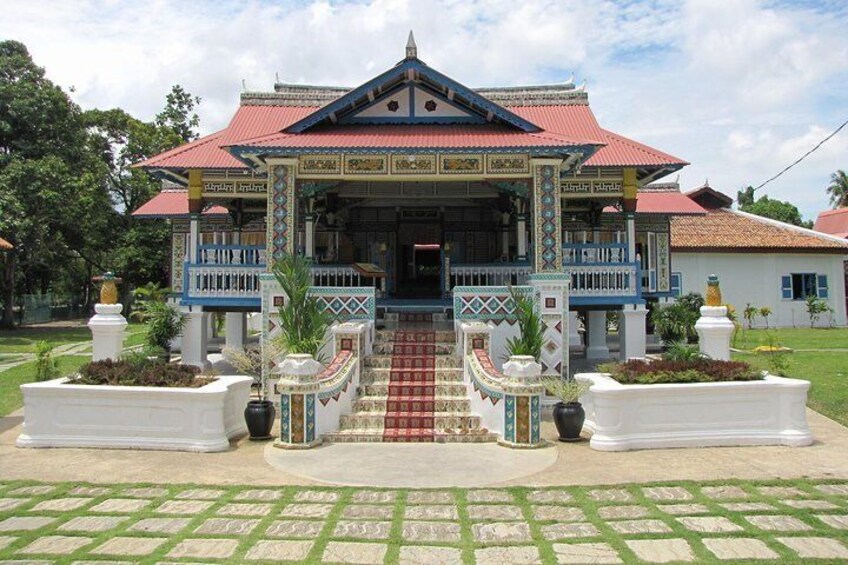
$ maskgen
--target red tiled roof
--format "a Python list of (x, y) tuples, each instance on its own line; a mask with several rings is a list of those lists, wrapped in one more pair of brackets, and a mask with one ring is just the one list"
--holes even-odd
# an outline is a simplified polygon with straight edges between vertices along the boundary
[(245, 141), (236, 142), (232, 145), (295, 148), (411, 148), (426, 147), (430, 148), (529, 147), (553, 147), (597, 144), (602, 143), (595, 140), (546, 131), (536, 132), (524, 132), (504, 125), (486, 124), (482, 125), (344, 125), (312, 130), (302, 133), (277, 133)]
[(5, 250), (9, 250), (13, 249), (13, 245), (4, 239), (0, 237), (0, 249)]
[(135, 167), (171, 169), (205, 168), (216, 169), (231, 169), (246, 168), (244, 163), (235, 158), (228, 152), (220, 148), (220, 140), (227, 130), (222, 130), (164, 152), (134, 165)]
[(374, 125), (340, 126), (298, 134), (282, 133), (283, 129), (315, 111), (318, 107), (261, 105), (241, 105), (227, 128), (156, 156), (136, 165), (141, 167), (178, 169), (195, 168), (245, 168), (244, 164), (229, 153), (223, 146), (246, 145), (262, 147), (347, 148), (370, 147), (416, 147), (443, 148), (570, 146), (586, 144), (603, 145), (585, 164), (589, 166), (640, 166), (647, 167), (670, 166), (679, 167), (688, 163), (675, 157), (601, 128), (587, 104), (507, 107), (510, 111), (544, 128), (542, 132), (525, 132), (499, 125)]
[[(167, 218), (188, 217), (189, 213), (187, 190), (175, 189), (165, 189), (132, 213), (133, 216), (144, 218)], [(221, 206), (215, 205), (204, 210), (203, 215), (228, 215), (227, 209)]]
[[(700, 216), (683, 216), (671, 218), (671, 247), (673, 251), (688, 252), (708, 252), (712, 251), (733, 252), (814, 252), (848, 254), (848, 242), (843, 243), (831, 237), (818, 234), (810, 230), (747, 214), (726, 209), (717, 209)], [(639, 202), (643, 198), (640, 193)]]
[[(638, 192), (636, 213), (647, 214), (690, 215), (702, 215), (707, 212), (702, 207), (682, 193), (675, 191), (659, 191), (655, 192)], [(618, 212), (618, 209), (612, 206), (609, 206), (603, 209), (606, 213)]]
[(848, 238), (848, 207), (838, 208), (838, 209), (821, 212), (817, 218), (814, 226), (814, 230), (824, 233), (843, 238)]
[(561, 133), (598, 140), (607, 145), (597, 151), (584, 165), (589, 166), (661, 166), (665, 165), (684, 166), (687, 162), (673, 156), (617, 134), (601, 128), (588, 105), (574, 104), (576, 105), (565, 105), (510, 107), (508, 109), (548, 131)]

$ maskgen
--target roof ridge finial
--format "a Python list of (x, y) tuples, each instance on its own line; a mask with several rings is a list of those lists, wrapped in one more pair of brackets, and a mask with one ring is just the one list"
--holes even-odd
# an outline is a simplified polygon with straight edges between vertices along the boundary
[(406, 59), (417, 59), (417, 47), (412, 30), (410, 30), (406, 47)]

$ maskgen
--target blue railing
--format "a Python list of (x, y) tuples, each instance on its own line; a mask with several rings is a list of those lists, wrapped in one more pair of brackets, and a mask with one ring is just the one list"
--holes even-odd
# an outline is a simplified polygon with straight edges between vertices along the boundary
[(567, 265), (596, 265), (623, 264), (629, 262), (627, 244), (623, 243), (597, 244), (591, 243), (579, 244), (571, 243), (563, 245), (563, 262)]

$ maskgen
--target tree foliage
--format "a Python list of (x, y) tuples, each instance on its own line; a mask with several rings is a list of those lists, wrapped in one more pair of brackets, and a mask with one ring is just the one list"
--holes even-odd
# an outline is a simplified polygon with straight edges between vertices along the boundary
[(765, 195), (753, 202), (753, 191), (750, 194), (746, 193), (739, 201), (741, 210), (745, 212), (772, 219), (798, 226), (808, 228), (812, 228), (812, 222), (804, 220), (797, 207), (789, 202), (776, 199), (772, 199)]
[(135, 287), (150, 281), (164, 283), (162, 266), (167, 259), (169, 230), (163, 221), (137, 222), (130, 213), (159, 191), (159, 183), (142, 170), (132, 168), (131, 164), (195, 138), (199, 119), (195, 111), (200, 100), (177, 85), (167, 95), (164, 108), (151, 123), (139, 120), (120, 109), (82, 111), (62, 89), (46, 78), (44, 69), (35, 64), (23, 43), (0, 41), (0, 235), (15, 247), (2, 255), (2, 326), (12, 326), (16, 295), (52, 291), (79, 296), (82, 302), (91, 302), (94, 296), (90, 278), (109, 269), (123, 276), (125, 297)]
[(831, 174), (831, 182), (827, 189), (831, 204), (833, 208), (845, 207), (848, 206), (848, 173), (841, 169)]

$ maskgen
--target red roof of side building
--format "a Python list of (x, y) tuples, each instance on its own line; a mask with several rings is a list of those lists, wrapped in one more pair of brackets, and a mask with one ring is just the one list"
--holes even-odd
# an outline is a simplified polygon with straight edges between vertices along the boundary
[[(187, 190), (181, 189), (165, 189), (132, 213), (133, 216), (143, 218), (180, 218), (189, 216), (189, 211)], [(221, 206), (213, 205), (204, 210), (203, 215), (228, 215), (227, 209)]]
[(818, 215), (814, 226), (814, 230), (842, 238), (848, 238), (848, 206), (823, 212)]
[[(637, 199), (636, 214), (657, 214), (680, 215), (704, 215), (707, 211), (687, 196), (677, 191), (639, 191)], [(618, 208), (611, 206), (604, 208), (604, 212), (609, 213), (614, 213), (619, 212)]]

